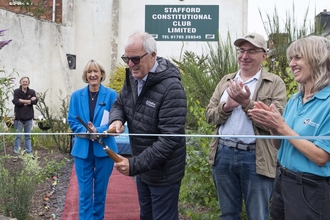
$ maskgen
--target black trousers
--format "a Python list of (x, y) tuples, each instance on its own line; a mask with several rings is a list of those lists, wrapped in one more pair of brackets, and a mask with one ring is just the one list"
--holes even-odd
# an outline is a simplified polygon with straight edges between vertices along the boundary
[(178, 220), (179, 218), (178, 207), (178, 203), (179, 193), (181, 182), (166, 186), (159, 186), (149, 185), (145, 183), (141, 180), (139, 176), (137, 176), (136, 179), (138, 194), (139, 201), (140, 205), (140, 220)]
[(281, 171), (278, 166), (276, 173), (271, 209), (271, 215), (273, 220), (322, 220), (329, 220), (330, 216), (330, 185), (329, 178), (317, 178), (313, 179), (305, 177), (301, 174), (292, 172), (288, 173)]

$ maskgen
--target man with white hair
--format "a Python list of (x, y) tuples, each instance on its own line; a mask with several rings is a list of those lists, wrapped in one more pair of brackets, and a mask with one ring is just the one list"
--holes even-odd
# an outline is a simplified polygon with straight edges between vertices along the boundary
[[(178, 220), (178, 200), (181, 181), (184, 175), (186, 151), (186, 144), (185, 137), (181, 134), (185, 134), (186, 110), (186, 95), (180, 80), (181, 80), (180, 71), (168, 60), (157, 56), (156, 42), (150, 34), (143, 32), (132, 34), (128, 39), (125, 48), (125, 53), (122, 57), (123, 61), (129, 66), (126, 70), (126, 79), (122, 89), (110, 112), (110, 124), (109, 129), (115, 127), (117, 132), (122, 133), (124, 130), (124, 123), (127, 122), (129, 132), (133, 134), (147, 134), (143, 136), (133, 135), (130, 136), (130, 141), (132, 152), (132, 157), (128, 158), (121, 157), (123, 162), (115, 163), (115, 168), (124, 175), (131, 176), (136, 176), (136, 180), (140, 207), (140, 218), (144, 220), (160, 219), (173, 220)], [(175, 136), (178, 134), (182, 136)]]

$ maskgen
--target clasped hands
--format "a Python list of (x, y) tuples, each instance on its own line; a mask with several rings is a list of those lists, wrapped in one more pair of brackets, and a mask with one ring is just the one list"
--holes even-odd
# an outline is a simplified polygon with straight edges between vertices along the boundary
[(244, 86), (244, 83), (240, 81), (231, 79), (228, 84), (228, 86), (226, 90), (228, 94), (228, 98), (224, 106), (223, 107), (225, 112), (229, 112), (240, 105), (243, 107), (241, 108), (245, 108), (249, 105), (250, 99), (250, 95), (251, 93), (247, 85)]
[[(248, 114), (252, 119), (254, 121), (268, 128), (272, 134), (279, 134), (279, 128), (284, 127), (285, 122), (279, 111), (278, 111), (273, 103), (269, 106), (259, 101), (254, 103), (254, 107), (255, 108), (248, 110)], [(243, 82), (236, 80), (231, 79), (226, 90), (228, 94), (228, 99), (223, 108), (225, 112), (229, 112), (240, 105), (241, 105), (244, 110), (249, 104), (250, 100), (250, 95), (251, 93), (249, 89)]]
[(260, 124), (269, 129), (270, 133), (276, 135), (280, 135), (282, 130), (286, 127), (286, 124), (283, 117), (282, 117), (280, 113), (276, 108), (274, 104), (272, 104), (269, 106), (260, 101), (254, 103), (254, 108), (249, 110), (248, 109), (248, 114), (252, 119), (255, 122)]

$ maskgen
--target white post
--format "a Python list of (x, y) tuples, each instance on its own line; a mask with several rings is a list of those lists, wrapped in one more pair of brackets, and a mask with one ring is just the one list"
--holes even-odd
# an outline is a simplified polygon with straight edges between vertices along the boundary
[(56, 0), (53, 0), (53, 4), (52, 15), (52, 21), (55, 22), (55, 12), (56, 4)]

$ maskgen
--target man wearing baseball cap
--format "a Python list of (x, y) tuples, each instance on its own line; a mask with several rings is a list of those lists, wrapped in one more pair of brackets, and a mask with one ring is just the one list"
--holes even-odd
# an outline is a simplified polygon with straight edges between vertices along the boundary
[(262, 101), (267, 105), (274, 104), (279, 111), (282, 112), (286, 103), (286, 88), (284, 82), (279, 76), (269, 73), (263, 68), (262, 63), (267, 58), (267, 44), (263, 36), (257, 33), (250, 33), (234, 41), (234, 44), (237, 48), (237, 57), (240, 69), (237, 72), (229, 74), (223, 77), (218, 84), (213, 94), (207, 107), (206, 119), (209, 124), (216, 125), (215, 134), (221, 136), (212, 139), (210, 146), (209, 161), (212, 166), (212, 173), (218, 197), (221, 213), (219, 216), (221, 220), (240, 219), (240, 215), (242, 208), (242, 199), (244, 199), (248, 219), (259, 220), (264, 220), (269, 219), (269, 202), (271, 198), (277, 162), (276, 157), (277, 152), (270, 139), (257, 138), (255, 135), (270, 135), (269, 130), (251, 120), (247, 114), (249, 109), (252, 109), (255, 101)]

